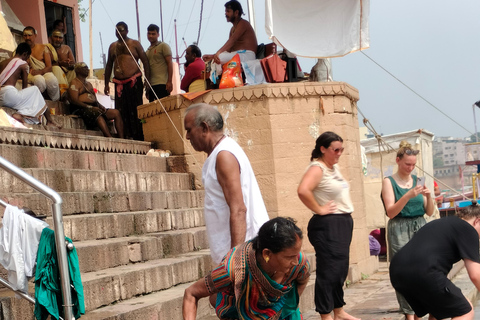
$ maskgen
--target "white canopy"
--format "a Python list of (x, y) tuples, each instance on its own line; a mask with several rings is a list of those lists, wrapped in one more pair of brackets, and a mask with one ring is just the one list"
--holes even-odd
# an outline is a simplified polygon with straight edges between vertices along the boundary
[(266, 18), (266, 33), (274, 42), (298, 56), (316, 58), (338, 57), (356, 51), (365, 49), (369, 47), (369, 29), (368, 24), (370, 0), (266, 0), (266, 6), (265, 12)]

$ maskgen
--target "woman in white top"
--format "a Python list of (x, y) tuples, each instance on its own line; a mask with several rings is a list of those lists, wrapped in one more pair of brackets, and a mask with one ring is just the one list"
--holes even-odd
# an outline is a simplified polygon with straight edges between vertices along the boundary
[[(343, 306), (345, 305), (343, 287), (348, 273), (349, 261), (349, 249), (352, 237), (353, 227), (353, 220), (351, 216), (353, 206), (350, 198), (349, 185), (340, 173), (337, 164), (344, 150), (342, 137), (333, 132), (325, 132), (317, 138), (315, 148), (312, 152), (311, 162), (304, 175), (298, 187), (298, 195), (301, 201), (312, 211), (313, 215), (308, 224), (308, 239), (315, 248), (317, 266), (316, 273), (315, 296), (316, 311), (320, 313), (322, 320), (359, 320), (344, 311)], [(332, 310), (334, 314), (333, 319), (331, 314)]]

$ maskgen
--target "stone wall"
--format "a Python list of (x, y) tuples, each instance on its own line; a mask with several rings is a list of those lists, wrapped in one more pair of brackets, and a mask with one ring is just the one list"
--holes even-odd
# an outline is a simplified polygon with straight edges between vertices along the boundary
[(261, 85), (211, 91), (197, 98), (192, 102), (179, 95), (168, 97), (156, 102), (138, 107), (139, 118), (145, 119), (144, 128), (145, 140), (155, 142), (158, 148), (171, 150), (173, 154), (185, 154), (190, 171), (194, 173), (197, 187), (201, 188), (201, 167), (205, 159), (205, 154), (194, 152), (185, 136), (183, 125), (183, 116), (186, 108), (193, 103), (205, 102), (217, 106), (225, 121), (225, 134), (236, 140), (244, 149), (250, 160), (260, 186), (270, 217), (283, 216), (293, 216), (305, 233), (304, 250), (312, 250), (306, 236), (306, 228), (312, 213), (299, 201), (296, 191), (300, 180), (309, 162), (311, 152), (314, 147), (316, 138), (324, 131), (336, 131), (344, 140), (345, 151), (339, 163), (343, 174), (351, 186), (351, 194), (355, 209), (353, 216), (355, 224), (351, 250), (351, 264), (350, 281), (355, 281), (361, 278), (362, 274), (372, 274), (378, 267), (378, 260), (369, 255), (368, 231), (366, 227), (366, 219), (356, 103), (359, 99), (358, 91), (347, 83), (339, 82), (320, 83), (316, 82), (299, 82)]

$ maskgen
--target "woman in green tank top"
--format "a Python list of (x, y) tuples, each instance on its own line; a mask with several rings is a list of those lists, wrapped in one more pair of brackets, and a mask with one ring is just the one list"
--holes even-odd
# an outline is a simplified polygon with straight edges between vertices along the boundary
[[(387, 216), (390, 218), (387, 228), (387, 239), (389, 247), (389, 258), (391, 259), (413, 236), (426, 222), (424, 217), (424, 213), (431, 217), (434, 209), (434, 203), (431, 197), (430, 190), (424, 186), (417, 185), (417, 176), (411, 174), (415, 168), (416, 162), (416, 156), (420, 150), (414, 150), (408, 142), (402, 141), (400, 144), (400, 148), (397, 153), (396, 161), (398, 168), (397, 172), (393, 175), (384, 179), (382, 186), (382, 198), (386, 211)], [(411, 308), (402, 295), (396, 292), (400, 308), (405, 315), (407, 320), (411, 320), (418, 319)]]

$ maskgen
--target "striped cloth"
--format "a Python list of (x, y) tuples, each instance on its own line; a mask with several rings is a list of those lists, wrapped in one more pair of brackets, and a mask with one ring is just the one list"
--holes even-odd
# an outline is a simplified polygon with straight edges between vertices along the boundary
[(308, 279), (310, 266), (308, 261), (302, 252), (299, 256), (299, 264), (292, 268), (280, 283), (275, 282), (264, 272), (258, 266), (256, 259), (255, 250), (252, 246), (252, 240), (245, 243), (230, 250), (219, 265), (205, 278), (207, 289), (212, 294), (217, 293), (216, 312), (219, 319), (260, 320), (266, 320), (289, 319), (291, 312), (287, 315), (283, 310), (286, 305), (291, 305), (290, 299), (294, 300), (294, 313), (300, 314), (298, 310), (298, 295), (296, 291), (296, 280)]

